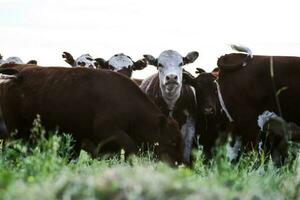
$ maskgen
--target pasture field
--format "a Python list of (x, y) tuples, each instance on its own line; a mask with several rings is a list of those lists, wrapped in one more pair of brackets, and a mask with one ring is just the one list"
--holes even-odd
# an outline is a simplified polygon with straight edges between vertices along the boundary
[(20, 141), (9, 142), (7, 150), (1, 152), (0, 163), (0, 199), (24, 199), (28, 200), (41, 199), (124, 199), (210, 199), (229, 199), (233, 200), (246, 199), (252, 200), (281, 199), (300, 199), (300, 157), (294, 149), (296, 159), (285, 166), (280, 168), (274, 167), (271, 161), (267, 161), (255, 153), (244, 154), (239, 163), (234, 165), (227, 161), (224, 147), (219, 147), (215, 158), (208, 164), (203, 164), (201, 150), (193, 151), (196, 158), (195, 165), (191, 168), (182, 167), (171, 168), (165, 164), (156, 160), (150, 152), (144, 152), (125, 161), (122, 153), (113, 157), (107, 157), (103, 156), (98, 159), (91, 159), (88, 154), (82, 151), (78, 160), (69, 162), (70, 144), (71, 138), (67, 135), (60, 135), (52, 134), (47, 140), (44, 136), (44, 131), (41, 126), (37, 125), (31, 130), (35, 138), (30, 146)]

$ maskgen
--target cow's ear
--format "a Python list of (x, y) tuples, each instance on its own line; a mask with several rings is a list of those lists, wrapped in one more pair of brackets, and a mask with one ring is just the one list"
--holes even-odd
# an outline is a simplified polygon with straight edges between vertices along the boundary
[(195, 77), (191, 74), (188, 72), (184, 70), (182, 76), (183, 74), (183, 84), (194, 86), (195, 86)]
[(217, 78), (219, 77), (219, 68), (216, 68), (210, 73)]
[(147, 62), (145, 58), (143, 59), (141, 59), (135, 62), (134, 63), (132, 67), (132, 70), (142, 70), (143, 69), (147, 66)]
[(66, 52), (63, 52), (62, 56), (65, 60), (65, 62), (66, 62), (72, 66), (73, 67), (77, 66), (76, 65), (76, 63), (73, 57), (70, 53)]
[(158, 67), (158, 63), (157, 59), (155, 59), (152, 55), (146, 54), (147, 55), (143, 55), (146, 60), (148, 63), (148, 64)]
[(94, 59), (97, 63), (97, 68), (102, 69), (109, 69), (109, 66), (108, 61), (107, 61), (102, 58), (96, 58)]
[(186, 55), (188, 56), (183, 57), (184, 66), (186, 64), (192, 63), (198, 58), (199, 54), (197, 51), (194, 51), (190, 52)]
[(194, 73), (199, 74), (207, 72), (203, 69), (201, 68), (196, 68), (196, 72)]
[(31, 60), (26, 63), (28, 64), (37, 65), (37, 61), (35, 60)]

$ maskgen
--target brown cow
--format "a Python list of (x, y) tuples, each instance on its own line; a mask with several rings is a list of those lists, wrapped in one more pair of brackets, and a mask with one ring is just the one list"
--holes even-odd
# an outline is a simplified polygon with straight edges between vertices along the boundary
[(151, 145), (158, 144), (158, 147), (155, 148), (155, 152), (160, 158), (167, 157), (173, 161), (183, 162), (183, 157), (180, 133), (177, 123), (166, 118), (162, 113), (135, 84), (126, 77), (108, 70), (98, 70), (82, 68), (40, 67), (23, 69), (14, 76), (4, 75), (1, 76), (0, 92), (2, 111), (9, 131), (18, 130), (16, 137), (23, 138), (28, 138), (30, 134), (30, 130), (33, 120), (38, 113), (41, 117), (42, 123), (47, 130), (54, 129), (58, 126), (61, 132), (71, 133), (76, 141), (77, 151), (80, 145), (83, 140), (93, 141), (96, 145), (102, 143), (102, 152), (118, 152), (122, 147), (127, 154), (136, 152), (141, 145), (147, 143)]
[(144, 55), (148, 62), (158, 68), (158, 72), (144, 80), (140, 86), (143, 91), (154, 101), (165, 115), (174, 117), (179, 124), (184, 142), (184, 156), (185, 160), (190, 160), (191, 154), (191, 150), (195, 134), (196, 106), (195, 95), (193, 89), (188, 85), (182, 84), (182, 77), (183, 67), (181, 66), (194, 62), (198, 56), (198, 52), (190, 52), (187, 56), (183, 57), (177, 52), (172, 50), (168, 50), (162, 52), (157, 59), (150, 55)]
[(300, 124), (300, 107), (297, 105), (300, 100), (300, 96), (299, 92), (300, 88), (300, 57), (274, 56), (253, 56), (250, 49), (245, 47), (232, 45), (235, 49), (244, 53), (233, 53), (222, 56), (218, 60), (218, 66), (220, 70), (218, 81), (220, 102), (228, 118), (234, 124), (233, 137), (242, 140), (238, 141), (243, 149), (250, 149), (257, 147), (259, 140), (259, 129), (257, 123), (257, 117), (267, 110), (274, 112), (282, 116), (285, 120)]

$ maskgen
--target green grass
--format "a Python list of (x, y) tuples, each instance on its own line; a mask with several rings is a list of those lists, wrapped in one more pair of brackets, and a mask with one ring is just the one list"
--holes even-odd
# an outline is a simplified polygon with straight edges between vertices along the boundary
[(194, 167), (190, 169), (185, 167), (171, 168), (165, 164), (156, 160), (149, 152), (137, 156), (133, 156), (125, 161), (122, 156), (110, 157), (103, 156), (98, 159), (91, 159), (88, 154), (82, 151), (78, 160), (74, 162), (69, 162), (71, 138), (67, 135), (59, 136), (55, 134), (46, 139), (42, 127), (36, 125), (32, 131), (34, 138), (31, 146), (20, 141), (9, 142), (9, 148), (2, 152), (0, 158), (0, 199), (26, 199), (30, 200), (39, 199), (221, 199), (247, 199), (251, 200), (280, 199), (300, 199), (300, 158), (298, 154), (295, 160), (288, 165), (281, 168), (274, 167), (271, 161), (264, 161), (255, 153), (244, 154), (239, 163), (234, 165), (227, 161), (224, 147), (218, 148), (218, 155), (208, 164), (203, 164), (201, 149), (194, 152), (196, 159)]

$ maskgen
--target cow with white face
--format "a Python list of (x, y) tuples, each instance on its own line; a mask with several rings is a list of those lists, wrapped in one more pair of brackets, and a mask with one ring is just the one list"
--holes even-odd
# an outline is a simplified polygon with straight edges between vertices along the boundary
[[(26, 64), (18, 57), (14, 57), (16, 56), (8, 57), (6, 60), (2, 58), (4, 57), (0, 54), (0, 66), (4, 65), (5, 64)], [(35, 60), (31, 60), (26, 63), (27, 64), (32, 64), (37, 65), (37, 61)]]
[(196, 130), (195, 120), (196, 122), (196, 98), (194, 93), (194, 89), (190, 86), (182, 83), (183, 66), (187, 64), (192, 63), (196, 60), (199, 54), (194, 51), (189, 53), (184, 57), (177, 52), (172, 50), (168, 50), (161, 53), (157, 59), (150, 55), (143, 55), (149, 64), (157, 67), (158, 73), (154, 74), (143, 81), (140, 87), (159, 107), (165, 115), (173, 117), (179, 124), (181, 129), (181, 133), (184, 140), (184, 158), (190, 162), (191, 151), (192, 145)]
[(145, 59), (141, 59), (137, 61), (133, 61), (130, 57), (122, 53), (118, 54), (116, 54), (113, 56), (107, 61), (101, 58), (98, 58), (96, 59), (101, 67), (101, 68), (108, 69), (118, 72), (128, 77), (130, 77), (132, 76), (132, 72), (136, 70), (140, 70), (144, 69), (147, 65), (147, 61)]
[(71, 54), (67, 52), (63, 52), (62, 57), (65, 58), (65, 62), (66, 62), (72, 66), (73, 67), (80, 67), (93, 68), (95, 69), (99, 67), (98, 62), (94, 59), (93, 58), (90, 54), (84, 54), (80, 56), (75, 60)]

